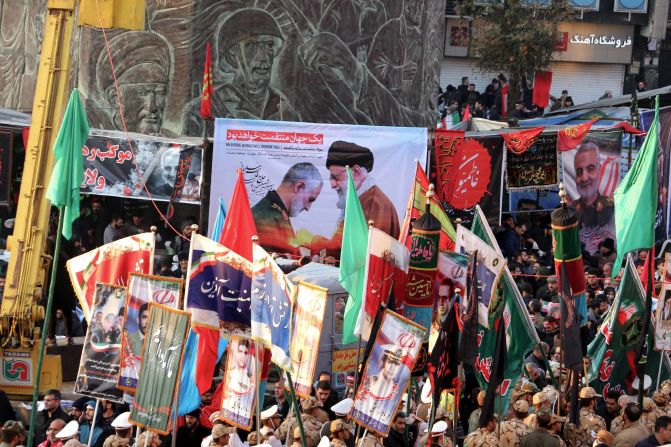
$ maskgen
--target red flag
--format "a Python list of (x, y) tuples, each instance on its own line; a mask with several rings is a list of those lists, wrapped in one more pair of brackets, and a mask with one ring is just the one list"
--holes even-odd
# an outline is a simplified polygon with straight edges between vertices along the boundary
[(384, 232), (375, 228), (370, 228), (369, 232), (364, 290), (363, 312), (360, 313), (357, 328), (365, 341), (369, 340), (375, 319), (380, 306), (387, 303), (393, 285), (395, 298), (400, 297), (405, 293), (407, 276), (409, 265), (409, 253), (407, 247)]
[(559, 131), (558, 133), (557, 148), (559, 152), (568, 151), (574, 149), (580, 144), (587, 134), (592, 126), (597, 120), (595, 119), (588, 122), (581, 124), (568, 127)]
[(501, 104), (501, 109), (500, 113), (501, 117), (505, 118), (507, 114), (507, 100), (509, 88), (509, 87), (506, 83), (501, 89), (502, 100)]
[[(640, 274), (641, 280), (645, 291), (647, 292), (648, 284), (648, 275), (650, 271), (650, 263), (653, 263), (653, 268), (654, 266), (655, 249), (653, 245), (652, 250), (649, 250), (644, 264), (643, 269)], [(652, 291), (652, 296), (655, 297), (654, 280), (654, 276), (652, 282), (653, 286)]]
[(462, 122), (465, 121), (466, 121), (471, 118), (470, 110), (470, 106), (468, 105), (467, 105), (464, 111), (464, 113), (462, 118)]
[(200, 114), (203, 119), (213, 119), (212, 110), (212, 105), (213, 87), (211, 69), (211, 45), (208, 41), (206, 49), (206, 56), (203, 77), (203, 87), (201, 99), (201, 107)]
[(549, 101), (550, 90), (552, 79), (552, 72), (548, 71), (537, 71), (534, 78), (532, 103), (542, 108), (547, 108)]
[(612, 127), (615, 128), (619, 128), (623, 129), (624, 132), (627, 133), (635, 135), (644, 135), (647, 133), (634, 127), (627, 122), (623, 121)]
[[(416, 176), (410, 191), (405, 217), (403, 221), (399, 238), (400, 242), (409, 248), (411, 243), (410, 228), (411, 221), (418, 218), (424, 208), (426, 201), (426, 192), (429, 187), (429, 180), (421, 166), (417, 162), (416, 169)], [(453, 250), (455, 246), (456, 232), (449, 219), (443, 209), (437, 197), (435, 195), (431, 200), (431, 212), (441, 223), (441, 233), (439, 249), (442, 251)]]
[(242, 170), (237, 170), (238, 177), (228, 209), (229, 211), (226, 217), (219, 241), (220, 244), (232, 250), (241, 256), (253, 262), (252, 247), (252, 238), (257, 232), (253, 217), (249, 200), (244, 181), (244, 176)]
[(517, 155), (520, 155), (527, 151), (535, 142), (537, 138), (544, 129), (544, 126), (522, 130), (517, 132), (505, 133), (500, 134), (504, 140), (506, 147), (512, 152)]

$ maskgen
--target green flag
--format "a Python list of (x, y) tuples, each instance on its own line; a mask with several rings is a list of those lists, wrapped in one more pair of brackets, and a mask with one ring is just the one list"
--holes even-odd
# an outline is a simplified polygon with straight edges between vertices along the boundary
[[(479, 337), (478, 356), (475, 367), (476, 377), (482, 389), (486, 389), (493, 373), (491, 369), (496, 352), (497, 334), (495, 321), (499, 319), (505, 322), (505, 337), (506, 358), (501, 385), (501, 393), (503, 397), (501, 408), (503, 413), (507, 412), (508, 403), (516, 382), (522, 375), (525, 357), (540, 341), (523, 302), (519, 291), (507, 266), (505, 266), (502, 278), (502, 290), (498, 297), (490, 302), (488, 312), (489, 328), (479, 325)], [(470, 230), (499, 253), (502, 253), (479, 206), (476, 207), (471, 229)]]
[(625, 255), (633, 250), (646, 248), (650, 249), (654, 246), (655, 238), (655, 218), (657, 207), (657, 193), (658, 189), (657, 172), (657, 163), (659, 148), (659, 97), (656, 98), (654, 119), (637, 156), (633, 164), (623, 180), (614, 191), (614, 204), (617, 250), (617, 255), (612, 272), (613, 279), (619, 272)]
[[(625, 265), (623, 276), (614, 301), (595, 337), (588, 347), (588, 357), (592, 358), (588, 372), (590, 384), (598, 393), (604, 395), (611, 389), (625, 394), (639, 391), (630, 389), (636, 376), (637, 344), (644, 324), (645, 306), (645, 292), (633, 263), (630, 258)], [(664, 361), (664, 366), (661, 370), (660, 380), (668, 378), (669, 372), (668, 358), (666, 353), (649, 349), (644, 373), (652, 378), (655, 390), (660, 361)], [(654, 346), (653, 332), (648, 332), (648, 347)]]
[(368, 234), (368, 226), (357, 193), (349, 166), (348, 169), (348, 181), (341, 252), (339, 276), (339, 282), (349, 294), (344, 314), (343, 325), (342, 344), (348, 344), (357, 341), (355, 328), (361, 307), (365, 274), (365, 267), (367, 256)]
[(55, 160), (46, 195), (47, 199), (64, 214), (62, 234), (66, 239), (70, 239), (72, 235), (72, 222), (79, 217), (80, 187), (83, 180), (83, 166), (82, 149), (86, 142), (90, 127), (78, 90), (74, 89), (71, 94), (54, 146), (54, 152)]

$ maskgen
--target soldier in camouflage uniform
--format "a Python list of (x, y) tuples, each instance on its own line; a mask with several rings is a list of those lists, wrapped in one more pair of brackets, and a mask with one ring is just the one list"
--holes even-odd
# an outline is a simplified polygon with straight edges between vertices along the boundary
[(567, 447), (567, 443), (564, 440), (560, 435), (562, 432), (562, 425), (566, 422), (566, 418), (558, 416), (551, 412), (551, 419), (550, 426), (548, 431), (551, 436), (559, 441), (560, 447)]
[(512, 415), (510, 419), (501, 423), (500, 432), (500, 443), (501, 447), (518, 447), (521, 438), (532, 431), (523, 421), (528, 416), (529, 406), (525, 400), (519, 400), (512, 405)]
[[(316, 418), (315, 415), (318, 405), (317, 399), (313, 396), (301, 401), (301, 403), (303, 426), (305, 431), (307, 447), (316, 447), (320, 440), (320, 432), (322, 425)], [(286, 439), (288, 433), (292, 433), (296, 420), (295, 416), (290, 416), (280, 425), (275, 434), (278, 439), (282, 440)]]
[(648, 397), (644, 397), (643, 402), (642, 414), (640, 419), (642, 424), (650, 433), (650, 434), (654, 433), (654, 428), (655, 422), (658, 416), (657, 407), (652, 399)]
[(535, 430), (538, 426), (537, 421), (537, 413), (544, 409), (548, 409), (551, 410), (552, 406), (552, 402), (549, 395), (543, 391), (534, 394), (532, 400), (533, 406), (535, 410), (535, 413), (529, 415), (525, 418), (524, 423), (529, 426), (531, 430)]
[(658, 390), (653, 393), (652, 398), (657, 407), (655, 410), (656, 415), (655, 420), (659, 417), (667, 413), (667, 407), (669, 400), (667, 394), (660, 390)]
[(359, 443), (358, 447), (383, 447), (383, 443), (379, 436), (379, 435), (374, 434), (369, 432), (365, 438)]
[(494, 420), (488, 422), (487, 427), (482, 427), (469, 434), (464, 440), (464, 447), (499, 447), (500, 443), (496, 433), (496, 421)]
[(618, 405), (620, 408), (620, 414), (614, 418), (611, 422), (610, 433), (617, 435), (622, 430), (624, 426), (624, 422), (622, 417), (623, 411), (626, 406), (628, 402), (633, 402), (632, 398), (626, 395), (623, 395), (618, 398)]
[(586, 429), (588, 433), (595, 432), (606, 429), (606, 424), (604, 419), (595, 413), (596, 402), (596, 398), (601, 396), (591, 387), (583, 387), (580, 391), (579, 397), (581, 406), (579, 415), (580, 419), (580, 427)]
[(331, 447), (347, 447), (347, 442), (350, 436), (350, 426), (341, 419), (337, 419), (330, 423), (330, 433)]
[[(291, 442), (290, 447), (302, 447), (301, 435), (300, 431), (300, 427), (297, 426), (293, 428), (292, 435), (291, 440), (292, 438), (292, 444)], [(310, 441), (306, 439), (306, 441), (310, 442)]]
[(475, 431), (478, 427), (479, 420), (482, 409), (484, 403), (486, 392), (483, 390), (478, 393), (477, 398), (477, 403), (479, 408), (473, 411), (469, 417), (468, 422), (468, 433)]

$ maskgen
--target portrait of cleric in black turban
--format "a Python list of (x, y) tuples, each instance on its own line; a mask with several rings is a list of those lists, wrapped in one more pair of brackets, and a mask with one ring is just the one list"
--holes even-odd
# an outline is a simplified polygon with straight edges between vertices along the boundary
[[(151, 135), (175, 136), (162, 127), (172, 68), (172, 53), (168, 42), (158, 34), (142, 31), (129, 31), (117, 35), (109, 41), (111, 55), (114, 62), (123, 109), (123, 117), (128, 131)], [(123, 130), (123, 123), (120, 115), (116, 90), (107, 52), (103, 48), (97, 60), (95, 75), (97, 101), (100, 108), (92, 119), (92, 125), (108, 129)]]

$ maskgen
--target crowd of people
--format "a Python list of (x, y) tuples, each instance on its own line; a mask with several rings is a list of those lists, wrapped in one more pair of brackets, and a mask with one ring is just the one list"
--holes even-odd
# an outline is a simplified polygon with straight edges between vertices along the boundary
[[(546, 109), (540, 107), (533, 103), (533, 88), (530, 81), (526, 77), (522, 78), (521, 97), (514, 101), (514, 108), (504, 113), (502, 112), (506, 106), (504, 102), (504, 92), (508, 84), (508, 80), (503, 74), (499, 74), (485, 87), (483, 92), (465, 76), (461, 78), (461, 84), (456, 87), (450, 84), (444, 89), (439, 87), (437, 102), (438, 111), (441, 115), (441, 121), (451, 116), (454, 123), (460, 121), (466, 116), (496, 121), (505, 121), (511, 119), (518, 120), (541, 117), (547, 111), (554, 111), (571, 108), (576, 105), (568, 90), (563, 89), (560, 96), (549, 95), (549, 103)], [(598, 100), (612, 98), (612, 90), (606, 90)], [(637, 87), (637, 91), (645, 91), (646, 87), (644, 82), (640, 82)], [(468, 115), (466, 111), (468, 106)]]
[[(549, 446), (598, 447), (639, 447), (660, 446), (671, 442), (671, 381), (664, 381), (657, 390), (651, 390), (647, 379), (643, 404), (639, 407), (637, 395), (623, 395), (613, 389), (602, 396), (589, 386), (582, 387), (579, 393), (579, 424), (570, 423), (565, 416), (558, 416), (559, 394), (543, 369), (542, 389), (532, 375), (522, 378), (516, 383), (507, 414), (497, 414), (485, 424), (479, 423), (487, 391), (474, 388), (467, 393), (455, 419), (454, 399), (441, 400), (430, 427), (432, 404), (424, 393), (410, 391), (403, 399), (391, 423), (388, 435), (384, 437), (354, 425), (348, 416), (353, 405), (353, 389), (349, 386), (340, 397), (331, 386), (331, 375), (325, 372), (320, 373), (311, 397), (300, 399), (299, 407), (305, 438), (305, 444), (293, 409), (290, 404), (282, 380), (274, 385), (274, 396), (266, 398), (260, 413), (260, 426), (246, 431), (224, 423), (216, 409), (216, 392), (206, 394), (200, 407), (179, 419), (175, 445), (181, 447), (250, 447), (254, 446), (275, 447), (355, 447), (452, 447), (455, 438), (458, 445), (466, 447), (545, 447)], [(74, 447), (171, 446), (172, 434), (163, 436), (150, 431), (138, 431), (129, 420), (128, 406), (101, 400), (97, 411), (95, 401), (83, 397), (75, 401), (67, 413), (61, 406), (61, 396), (59, 390), (50, 390), (45, 394), (44, 407), (37, 415), (34, 445), (40, 447)], [(27, 435), (24, 425), (9, 414), (2, 413), (1, 447), (25, 446)], [(568, 414), (569, 401), (565, 399), (563, 404)], [(542, 370), (544, 364), (531, 360)]]

